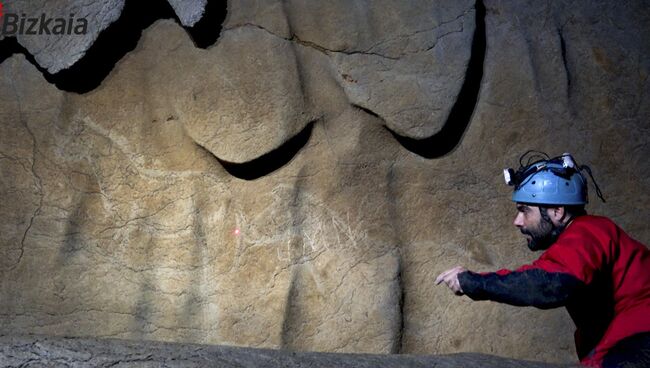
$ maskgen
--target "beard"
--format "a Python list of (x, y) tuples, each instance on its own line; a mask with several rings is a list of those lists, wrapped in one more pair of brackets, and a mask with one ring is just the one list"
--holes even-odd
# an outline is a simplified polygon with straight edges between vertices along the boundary
[(542, 217), (537, 225), (537, 226), (526, 229), (522, 228), (520, 229), (521, 233), (530, 237), (531, 238), (527, 238), (527, 245), (531, 251), (545, 250), (555, 243), (557, 239), (564, 229), (564, 225), (556, 226), (548, 219)]

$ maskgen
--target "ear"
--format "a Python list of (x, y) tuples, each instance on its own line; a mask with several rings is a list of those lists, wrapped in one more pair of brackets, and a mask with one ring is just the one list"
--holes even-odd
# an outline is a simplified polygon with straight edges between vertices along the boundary
[(565, 216), (566, 212), (564, 207), (549, 207), (547, 212), (549, 217), (553, 223), (553, 224), (558, 225), (562, 224), (565, 218)]

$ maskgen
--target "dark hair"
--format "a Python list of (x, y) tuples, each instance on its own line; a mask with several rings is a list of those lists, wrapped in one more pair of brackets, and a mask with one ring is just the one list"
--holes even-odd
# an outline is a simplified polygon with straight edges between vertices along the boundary
[(587, 212), (585, 208), (585, 205), (573, 205), (569, 206), (564, 206), (565, 210), (565, 214), (566, 213), (572, 218), (574, 218), (580, 216), (587, 215)]
[[(565, 212), (565, 216), (567, 216), (572, 219), (581, 216), (586, 215), (587, 213), (584, 205), (567, 205), (563, 206), (557, 206), (558, 207), (563, 207)], [(550, 218), (548, 215), (547, 210), (556, 206), (546, 205), (538, 205), (540, 212), (541, 216), (545, 221), (550, 222)]]

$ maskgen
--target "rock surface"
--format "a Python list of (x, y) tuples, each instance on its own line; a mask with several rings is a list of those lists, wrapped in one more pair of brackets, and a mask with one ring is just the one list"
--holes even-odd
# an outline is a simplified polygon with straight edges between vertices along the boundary
[(203, 16), (207, 0), (168, 0), (169, 4), (172, 6), (180, 21), (183, 26), (191, 27), (197, 23)]
[[(59, 90), (23, 55), (14, 55), (0, 64), (0, 332), (138, 339), (336, 352), (441, 354), (467, 351), (559, 363), (575, 362), (571, 321), (563, 310), (542, 311), (467, 300), (432, 284), (436, 274), (458, 263), (478, 272), (517, 266), (535, 259), (511, 223), (514, 209), (500, 173), (529, 148), (556, 154), (571, 151), (579, 162), (590, 165), (608, 201), (603, 205), (592, 193), (589, 211), (609, 216), (639, 241), (650, 244), (650, 175), (650, 83), (650, 11), (644, 2), (486, 1), (483, 16), (473, 2), (394, 2), (362, 8), (354, 1), (314, 2), (232, 0), (219, 42), (206, 49), (196, 48), (188, 33), (173, 20), (159, 20), (143, 32), (136, 48), (124, 56), (97, 88), (82, 94)], [(448, 133), (447, 117), (464, 83), (479, 18), (485, 21), (486, 46), (478, 98), (467, 127), (458, 131), (460, 141), (438, 158), (427, 159), (404, 148), (386, 128), (413, 139)], [(42, 58), (63, 62), (49, 41), (44, 43)]]
[[(42, 0), (13, 0), (4, 2), (4, 14), (12, 13), (18, 15), (18, 21), (16, 25), (23, 30), (15, 36), (19, 41), (35, 59), (39, 66), (54, 74), (73, 65), (84, 56), (100, 34), (120, 17), (125, 4), (125, 0), (87, 0), (83, 1), (65, 0), (54, 1)], [(182, 24), (189, 27), (194, 25), (203, 15), (207, 0), (168, 0)], [(82, 18), (88, 25), (86, 34), (66, 31), (71, 23), (73, 28), (81, 24)], [(65, 20), (66, 33), (62, 35), (52, 29), (56, 24), (56, 17)], [(38, 23), (29, 31), (31, 21), (26, 21), (27, 18), (38, 19)], [(53, 18), (53, 21), (47, 21), (47, 26), (41, 28), (41, 23), (45, 23), (40, 17)], [(151, 7), (161, 5), (152, 2)], [(6, 36), (0, 32), (0, 40)]]
[(466, 368), (558, 368), (566, 366), (527, 361), (509, 359), (482, 354), (458, 354), (434, 356), (307, 353), (261, 349), (169, 343), (124, 341), (108, 339), (59, 338), (36, 336), (0, 336), (0, 366), (5, 367), (41, 366), (54, 367), (140, 367), (145, 366), (168, 367), (196, 367), (217, 366), (221, 368), (237, 367), (266, 368), (284, 367), (301, 368), (337, 367), (370, 368), (430, 367), (447, 368), (461, 367)]

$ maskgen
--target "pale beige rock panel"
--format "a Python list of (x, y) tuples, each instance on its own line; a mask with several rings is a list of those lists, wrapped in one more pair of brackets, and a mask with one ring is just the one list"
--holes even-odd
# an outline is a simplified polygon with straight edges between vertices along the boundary
[(421, 3), (377, 2), (351, 5), (344, 1), (326, 2), (298, 2), (290, 2), (288, 10), (291, 29), (297, 40), (321, 48), (330, 56), (338, 72), (338, 77), (351, 103), (373, 111), (383, 118), (387, 126), (399, 134), (416, 138), (428, 137), (442, 128), (463, 82), (467, 68), (476, 21), (472, 2), (429, 2)]
[[(413, 99), (420, 109), (449, 108), (463, 77), (465, 62), (435, 64), (433, 54), (401, 55), (404, 40), (417, 51), (436, 40), (444, 26), (463, 31), (445, 36), (432, 50), (457, 52), (468, 58), (475, 16), (471, 2), (431, 9), (432, 4), (402, 3), (391, 14), (346, 10), (347, 3), (297, 4), (256, 1), (233, 2), (221, 41), (207, 50), (196, 49), (183, 29), (172, 21), (158, 21), (144, 32), (137, 48), (123, 58), (97, 89), (81, 95), (58, 91), (22, 56), (10, 57), (0, 67), (0, 331), (160, 340), (345, 352), (443, 353), (469, 351), (553, 362), (574, 362), (571, 322), (565, 312), (518, 308), (460, 298), (431, 282), (440, 271), (459, 263), (478, 271), (517, 266), (534, 259), (511, 222), (514, 210), (500, 172), (530, 148), (557, 154), (570, 150), (580, 162), (590, 164), (608, 201), (602, 205), (591, 192), (590, 211), (610, 216), (639, 240), (649, 243), (648, 212), (648, 86), (647, 13), (637, 2), (626, 7), (615, 1), (592, 7), (559, 2), (486, 1), (487, 51), (478, 105), (458, 147), (439, 159), (427, 160), (402, 148), (383, 125), (412, 136), (425, 136), (436, 129), (408, 124), (422, 119), (389, 120), (390, 112), (400, 109), (383, 96), (372, 106), (357, 103), (351, 80), (373, 82), (381, 70), (394, 79), (378, 92)], [(245, 163), (281, 146), (315, 120), (308, 142), (287, 164), (256, 180), (242, 180), (227, 174), (216, 158)], [(441, 84), (448, 92), (431, 96), (429, 87), (414, 92), (408, 79), (421, 72), (433, 79), (457, 76)], [(377, 43), (400, 57), (379, 67), (375, 55), (362, 54)], [(376, 111), (379, 118), (353, 107), (353, 103)], [(329, 20), (312, 12), (331, 11)], [(349, 25), (347, 13), (361, 21)]]

